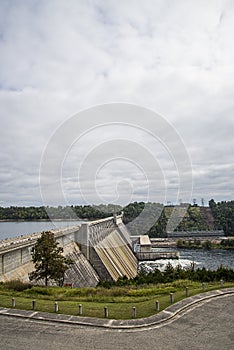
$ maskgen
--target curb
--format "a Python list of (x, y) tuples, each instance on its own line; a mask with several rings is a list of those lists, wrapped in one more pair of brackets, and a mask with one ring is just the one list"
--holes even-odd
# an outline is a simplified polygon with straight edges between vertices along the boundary
[(206, 292), (190, 297), (188, 297), (176, 303), (171, 305), (162, 311), (152, 316), (145, 318), (122, 320), (105, 319), (66, 315), (22, 310), (16, 309), (0, 308), (0, 315), (5, 316), (16, 317), (31, 320), (45, 322), (52, 322), (75, 326), (82, 326), (95, 327), (116, 330), (125, 330), (142, 329), (165, 324), (171, 321), (178, 316), (181, 315), (187, 311), (191, 310), (195, 307), (208, 301), (215, 298), (222, 297), (230, 295), (234, 295), (234, 288), (225, 288), (227, 289), (217, 290)]

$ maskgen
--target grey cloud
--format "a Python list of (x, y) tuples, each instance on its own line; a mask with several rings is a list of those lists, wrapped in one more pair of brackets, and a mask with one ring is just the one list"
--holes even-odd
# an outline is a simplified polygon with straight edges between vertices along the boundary
[[(70, 116), (85, 108), (98, 104), (116, 101), (134, 103), (148, 107), (163, 115), (179, 132), (191, 157), (194, 175), (194, 197), (214, 197), (218, 200), (233, 199), (233, 104), (234, 86), (232, 77), (234, 73), (234, 45), (232, 33), (234, 29), (234, 6), (232, 2), (197, 2), (141, 1), (107, 1), (98, 0), (91, 2), (53, 0), (36, 2), (22, 1), (18, 2), (0, 1), (0, 94), (1, 116), (0, 144), (1, 150), (1, 199), (6, 204), (20, 203), (25, 204), (40, 203), (41, 199), (38, 184), (40, 161), (45, 146), (56, 128)], [(77, 182), (77, 172), (84, 155), (89, 153), (91, 146), (111, 139), (116, 136), (115, 131), (107, 128), (83, 138), (76, 149), (70, 152), (64, 163), (63, 178), (65, 189), (74, 201), (82, 201)], [(177, 173), (169, 160), (168, 153), (145, 135), (124, 129), (118, 133), (148, 147), (163, 170), (172, 200), (176, 200)], [(129, 175), (129, 170), (122, 164), (118, 171), (114, 170), (105, 173), (111, 184), (117, 179), (128, 179), (135, 185), (133, 197), (140, 200), (146, 195), (143, 179), (136, 172)], [(104, 177), (98, 181), (102, 193), (111, 194), (111, 188)], [(89, 191), (89, 183), (84, 182), (88, 197), (92, 203), (92, 195)], [(149, 173), (150, 179), (158, 175)]]

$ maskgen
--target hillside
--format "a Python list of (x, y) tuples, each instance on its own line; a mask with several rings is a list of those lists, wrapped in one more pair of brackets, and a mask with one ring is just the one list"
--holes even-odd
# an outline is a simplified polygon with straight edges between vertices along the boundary
[[(181, 231), (193, 231), (208, 230), (223, 229), (226, 235), (234, 235), (234, 201), (216, 203), (211, 199), (209, 207), (200, 207), (196, 205), (190, 205), (184, 215), (185, 208), (182, 206), (177, 206), (177, 216), (181, 217), (181, 220), (176, 230)], [(165, 206), (158, 221), (154, 224), (148, 232), (150, 237), (165, 237), (168, 221), (172, 214), (175, 207), (173, 206)], [(144, 208), (144, 203), (140, 203), (134, 202), (124, 208), (124, 217), (125, 223), (134, 222), (131, 226), (131, 232), (137, 234), (141, 234), (141, 230), (138, 224), (138, 220), (134, 220)], [(175, 226), (172, 221), (172, 226), (175, 227)], [(178, 221), (177, 217), (174, 221)], [(158, 203), (158, 208), (161, 208)]]
[(187, 231), (194, 230), (192, 231), (201, 230), (213, 230), (214, 228), (214, 219), (211, 211), (210, 208), (204, 207), (194, 206), (190, 206), (187, 211), (187, 213), (179, 225), (178, 228), (179, 231)]
[(215, 227), (219, 229), (223, 229), (225, 233), (225, 235), (234, 235), (234, 201), (224, 201), (218, 202), (216, 203), (212, 198), (209, 202), (209, 204), (212, 214), (214, 218), (214, 223)]

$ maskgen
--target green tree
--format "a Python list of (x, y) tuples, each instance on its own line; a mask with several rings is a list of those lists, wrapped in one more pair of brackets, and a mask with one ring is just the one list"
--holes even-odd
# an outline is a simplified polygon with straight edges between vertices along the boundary
[(168, 264), (167, 264), (163, 273), (164, 277), (166, 282), (170, 282), (174, 280), (175, 278), (175, 271), (171, 263), (169, 261)]
[(65, 271), (66, 271), (73, 262), (69, 259), (65, 258), (62, 254), (63, 252), (63, 248), (58, 246), (59, 244), (56, 240), (54, 234), (49, 231), (44, 231), (46, 232), (42, 232), (41, 237), (37, 241), (32, 251), (32, 259), (35, 265), (35, 270), (29, 274), (29, 280), (36, 280), (45, 279), (45, 285), (47, 286), (49, 280), (54, 280), (59, 286), (63, 285)]

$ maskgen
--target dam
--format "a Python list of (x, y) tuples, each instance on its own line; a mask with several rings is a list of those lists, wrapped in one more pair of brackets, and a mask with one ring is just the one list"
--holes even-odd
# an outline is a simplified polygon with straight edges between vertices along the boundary
[[(122, 215), (115, 216), (103, 219), (84, 223), (78, 226), (69, 227), (57, 230), (51, 230), (59, 244), (63, 249), (65, 257), (72, 259), (73, 263), (70, 268), (66, 271), (64, 283), (77, 287), (93, 287), (97, 285), (99, 281), (116, 281), (122, 277), (133, 278), (137, 275), (138, 261), (132, 250), (132, 245), (129, 233), (122, 220)], [(40, 235), (39, 233), (0, 242), (0, 282), (18, 279), (24, 281), (28, 281), (28, 274), (34, 270), (34, 265), (31, 258), (32, 249)]]

